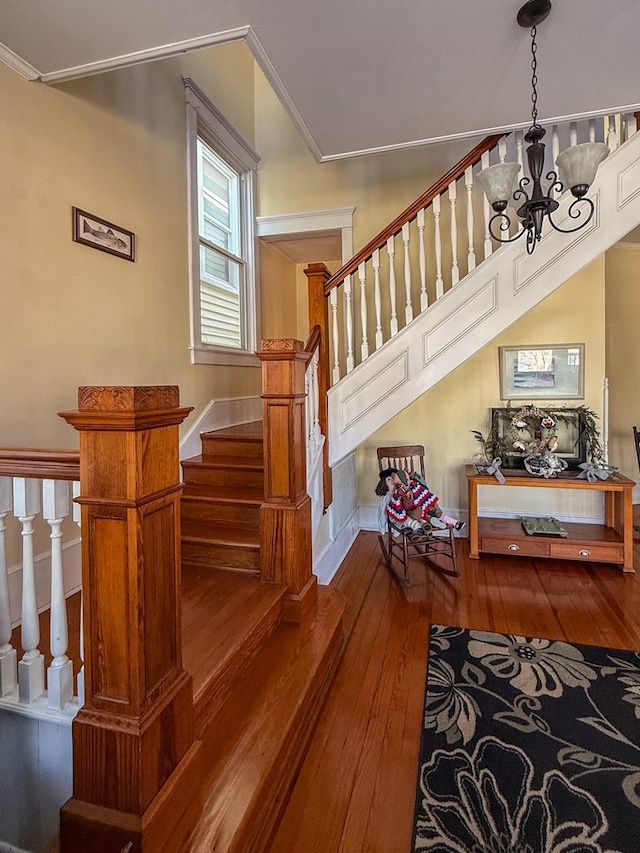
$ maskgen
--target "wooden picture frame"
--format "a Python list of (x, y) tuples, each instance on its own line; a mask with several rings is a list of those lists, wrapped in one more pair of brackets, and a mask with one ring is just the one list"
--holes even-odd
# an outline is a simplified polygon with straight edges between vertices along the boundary
[(135, 261), (135, 234), (102, 218), (74, 206), (72, 210), (73, 236), (74, 241), (120, 257), (131, 262)]
[(557, 401), (575, 399), (584, 399), (584, 373), (585, 343), (555, 344), (509, 346), (499, 347), (500, 400), (550, 400)]
[(526, 426), (520, 429), (512, 427), (512, 418), (522, 411), (516, 408), (492, 408), (491, 413), (492, 437), (497, 454), (501, 457), (506, 467), (524, 469), (524, 459), (529, 454), (527, 450), (521, 451), (513, 450), (513, 440), (521, 441), (524, 446), (536, 438), (536, 428), (540, 433), (540, 437), (545, 439), (552, 434), (558, 438), (558, 446), (554, 453), (566, 461), (570, 469), (577, 470), (579, 465), (587, 460), (587, 444), (585, 438), (586, 421), (583, 408), (545, 407), (544, 411), (554, 420), (553, 428), (546, 429), (537, 423), (538, 419), (525, 416)]

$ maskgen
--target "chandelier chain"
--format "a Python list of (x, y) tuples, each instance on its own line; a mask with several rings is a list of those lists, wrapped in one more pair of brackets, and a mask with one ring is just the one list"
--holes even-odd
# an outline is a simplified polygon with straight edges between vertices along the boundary
[(537, 75), (537, 57), (536, 59), (537, 47), (536, 37), (537, 31), (537, 26), (534, 24), (531, 29), (531, 37), (532, 41), (531, 46), (532, 59), (531, 63), (532, 75), (531, 81), (532, 89), (532, 118), (533, 126), (537, 126), (537, 114), (538, 116), (537, 103), (538, 96), (537, 89), (537, 84), (538, 80)]

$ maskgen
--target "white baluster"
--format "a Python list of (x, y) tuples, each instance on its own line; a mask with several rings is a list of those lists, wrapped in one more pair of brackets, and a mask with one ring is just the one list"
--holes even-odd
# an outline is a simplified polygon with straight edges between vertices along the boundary
[(570, 130), (570, 146), (574, 146), (578, 144), (578, 137), (577, 122), (570, 122), (569, 128)]
[[(558, 168), (555, 164), (556, 159), (560, 152), (560, 140), (558, 126), (559, 125), (555, 124), (552, 127), (551, 150), (553, 169), (559, 172)], [(561, 194), (560, 189), (555, 185), (552, 191), (554, 197), (558, 198)]]
[(5, 518), (12, 508), (12, 480), (8, 477), (1, 477), (0, 482), (0, 696), (4, 696), (11, 692), (16, 686), (17, 658), (16, 650), (10, 644), (12, 632), (5, 544)]
[(313, 392), (314, 398), (314, 403), (313, 407), (314, 411), (314, 417), (313, 428), (314, 438), (316, 445), (319, 443), (322, 433), (319, 418), (319, 401), (320, 397), (319, 376), (319, 351), (317, 347), (313, 354), (314, 372)]
[(410, 242), (409, 223), (405, 223), (402, 228), (402, 237), (404, 249), (404, 263), (405, 303), (405, 324), (409, 324), (413, 318), (413, 312), (411, 298), (411, 280), (410, 263), (409, 248)]
[(444, 292), (444, 288), (442, 272), (442, 249), (440, 229), (441, 204), (439, 194), (433, 198), (432, 206), (434, 218), (434, 225), (435, 229), (434, 233), (435, 247), (436, 275), (436, 300), (442, 297)]
[(50, 622), (50, 646), (53, 659), (47, 671), (48, 707), (60, 710), (73, 698), (73, 666), (66, 653), (68, 646), (68, 624), (64, 585), (62, 557), (62, 533), (61, 528), (64, 518), (69, 514), (69, 486), (67, 482), (54, 480), (43, 480), (43, 515), (51, 528), (51, 599)]
[(334, 287), (330, 292), (330, 303), (332, 323), (333, 366), (332, 373), (332, 384), (334, 385), (338, 383), (340, 379), (339, 331), (338, 310), (338, 288)]
[(33, 546), (33, 520), (40, 510), (40, 481), (35, 479), (14, 478), (14, 513), (22, 525), (23, 549), (22, 621), (21, 636), (24, 654), (18, 665), (19, 691), (19, 702), (30, 704), (44, 692), (44, 658), (38, 648), (40, 640), (39, 621), (36, 596), (34, 551)]
[[(82, 707), (85, 702), (84, 640), (83, 611), (83, 604), (84, 590), (81, 590), (80, 609), (80, 640), (79, 647), (80, 659), (82, 663), (77, 678), (77, 695), (78, 707)], [(75, 500), (80, 494), (80, 482), (74, 481), (72, 485), (72, 494), (74, 501), (72, 511), (72, 518), (80, 530), (81, 527), (81, 506)]]
[(467, 224), (468, 246), (468, 262), (467, 269), (469, 273), (475, 268), (476, 263), (473, 238), (474, 232), (473, 197), (472, 199), (473, 185), (473, 176), (472, 167), (468, 167), (465, 171), (465, 185), (467, 196)]
[(523, 152), (524, 142), (524, 135), (522, 130), (515, 130), (516, 154), (516, 159), (521, 167), (521, 176), (524, 171), (524, 156)]
[(498, 142), (498, 150), (499, 162), (501, 163), (505, 162), (507, 154), (507, 139), (504, 135)]
[(450, 230), (451, 240), (452, 262), (451, 281), (453, 286), (459, 282), (459, 270), (457, 254), (457, 229), (456, 210), (457, 188), (455, 180), (449, 185), (448, 190), (450, 209)]
[(596, 142), (596, 122), (595, 118), (591, 118), (588, 122), (588, 134), (590, 142)]
[(629, 139), (636, 134), (637, 130), (638, 130), (636, 114), (634, 113), (628, 113), (626, 117), (626, 129), (627, 139)]
[(607, 144), (611, 152), (615, 151), (618, 146), (618, 137), (616, 127), (615, 115), (609, 115), (608, 119)]
[[(483, 195), (483, 209), (484, 231), (484, 258), (487, 259), (492, 253), (492, 242), (489, 230), (489, 221), (492, 214), (492, 210), (484, 192)], [(489, 152), (484, 152), (481, 157), (481, 165), (482, 169), (488, 168), (490, 164), (490, 157)]]
[(306, 440), (307, 450), (309, 453), (312, 437), (312, 426), (313, 420), (312, 407), (311, 378), (312, 364), (309, 363), (305, 372), (305, 412), (306, 434)]
[(423, 311), (428, 307), (428, 296), (426, 286), (426, 263), (425, 240), (424, 234), (425, 230), (425, 209), (423, 208), (417, 213), (417, 221), (419, 236), (419, 259), (421, 287), (420, 298), (420, 310)]
[(381, 314), (381, 301), (380, 278), (380, 252), (377, 248), (373, 253), (372, 258), (372, 263), (374, 274), (374, 295), (376, 322), (375, 341), (375, 346), (376, 350), (383, 345), (383, 340)]
[(348, 275), (344, 282), (344, 309), (346, 328), (346, 369), (347, 373), (351, 372), (355, 366), (354, 347), (354, 329), (352, 289), (352, 275)]
[(387, 241), (387, 252), (389, 260), (389, 285), (391, 313), (390, 322), (390, 331), (391, 337), (395, 336), (398, 332), (398, 325), (396, 305), (396, 286), (394, 260), (395, 256), (394, 237), (392, 236)]
[(361, 361), (364, 361), (369, 355), (369, 350), (367, 330), (368, 317), (367, 316), (366, 289), (366, 270), (364, 262), (358, 266), (358, 273), (360, 285), (360, 304), (362, 332), (361, 353)]

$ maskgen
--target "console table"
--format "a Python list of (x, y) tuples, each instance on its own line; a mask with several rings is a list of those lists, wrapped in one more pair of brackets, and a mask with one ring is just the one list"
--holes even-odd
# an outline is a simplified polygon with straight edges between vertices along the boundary
[[(633, 559), (633, 523), (632, 490), (636, 482), (618, 473), (606, 480), (592, 483), (578, 478), (575, 472), (567, 471), (548, 479), (537, 477), (520, 470), (503, 470), (506, 484), (502, 485), (492, 476), (478, 473), (473, 465), (467, 465), (469, 508), (469, 557), (476, 560), (481, 553), (488, 553), (612, 563), (620, 565), (624, 572), (634, 572)], [(604, 524), (574, 523), (562, 523), (568, 532), (567, 538), (548, 535), (526, 535), (520, 519), (478, 516), (478, 487), (482, 485), (505, 489), (516, 487), (570, 489), (604, 492), (605, 504)], [(517, 506), (516, 494), (513, 505)]]

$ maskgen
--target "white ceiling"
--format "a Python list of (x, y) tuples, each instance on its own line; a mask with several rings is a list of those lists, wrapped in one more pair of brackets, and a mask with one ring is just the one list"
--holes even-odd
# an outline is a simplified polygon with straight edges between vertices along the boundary
[[(0, 7), (0, 58), (24, 76), (55, 82), (170, 55), (182, 50), (244, 38), (317, 158), (324, 160), (466, 136), (530, 123), (530, 36), (515, 21), (520, 2), (503, 0), (319, 0), (109, 0), (108, 4), (82, 0), (2, 0)], [(640, 3), (636, 0), (557, 0), (549, 18), (540, 25), (538, 36), (539, 118), (544, 120), (640, 107)]]

